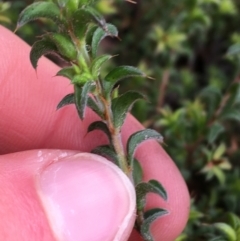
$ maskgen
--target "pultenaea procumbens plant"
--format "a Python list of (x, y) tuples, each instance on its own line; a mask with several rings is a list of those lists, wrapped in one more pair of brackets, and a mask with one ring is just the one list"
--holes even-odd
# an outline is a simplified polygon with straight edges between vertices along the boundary
[(121, 128), (128, 113), (135, 101), (144, 98), (142, 94), (135, 91), (129, 91), (121, 95), (116, 97), (114, 91), (118, 86), (119, 81), (134, 76), (143, 77), (147, 77), (143, 72), (136, 68), (129, 66), (120, 66), (113, 69), (105, 76), (101, 76), (101, 68), (104, 63), (111, 59), (112, 55), (98, 55), (98, 46), (103, 39), (108, 36), (118, 38), (118, 33), (117, 28), (113, 25), (106, 22), (103, 16), (94, 8), (95, 0), (55, 0), (51, 1), (39, 1), (30, 5), (22, 11), (19, 17), (17, 25), (17, 29), (29, 22), (41, 18), (46, 18), (52, 20), (56, 25), (56, 31), (44, 34), (40, 39), (33, 44), (30, 54), (30, 59), (33, 67), (36, 69), (39, 58), (44, 55), (54, 53), (67, 62), (70, 65), (61, 69), (56, 75), (68, 78), (74, 87), (74, 93), (69, 94), (62, 99), (56, 108), (59, 109), (70, 104), (74, 104), (81, 120), (84, 120), (86, 107), (91, 108), (102, 120), (91, 123), (88, 128), (88, 132), (98, 129), (104, 132), (107, 136), (110, 144), (97, 147), (92, 152), (106, 157), (115, 162), (130, 179), (135, 187), (137, 199), (137, 215), (135, 224), (135, 228), (140, 232), (145, 241), (153, 241), (150, 231), (150, 225), (154, 220), (167, 213), (167, 210), (157, 208), (146, 211), (144, 210), (147, 193), (151, 192), (159, 194), (165, 200), (167, 200), (167, 193), (161, 184), (155, 180), (151, 180), (147, 182), (142, 181), (143, 172), (139, 163), (134, 157), (135, 151), (139, 144), (149, 139), (155, 139), (161, 143), (163, 139), (162, 136), (154, 130), (148, 129), (142, 130), (131, 135), (128, 140), (127, 145), (127, 152), (124, 151), (121, 136)]

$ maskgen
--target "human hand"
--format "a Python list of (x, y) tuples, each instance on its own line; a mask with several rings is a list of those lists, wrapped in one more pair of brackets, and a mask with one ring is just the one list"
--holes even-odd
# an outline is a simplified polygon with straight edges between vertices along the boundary
[[(58, 103), (64, 96), (73, 91), (68, 80), (60, 77), (53, 77), (59, 68), (45, 58), (40, 59), (37, 74), (30, 64), (29, 57), (30, 47), (12, 33), (0, 26), (0, 44), (1, 48), (0, 63), (0, 84), (1, 88), (0, 101), (0, 201), (0, 240), (13, 241), (23, 240), (60, 241), (70, 240), (91, 241), (121, 240), (138, 241), (142, 240), (134, 230), (128, 240), (128, 237), (132, 230), (135, 218), (135, 194), (131, 184), (124, 174), (114, 165), (102, 158), (88, 154), (79, 154), (77, 150), (84, 152), (88, 152), (98, 145), (107, 143), (107, 138), (99, 131), (95, 131), (86, 135), (86, 131), (89, 124), (98, 118), (91, 111), (87, 112), (85, 121), (81, 122), (78, 117), (74, 105), (55, 111)], [(156, 241), (173, 241), (185, 226), (188, 217), (189, 205), (189, 195), (185, 184), (174, 163), (160, 146), (154, 141), (147, 141), (137, 150), (136, 155), (144, 170), (144, 180), (155, 179), (161, 182), (166, 189), (169, 197), (167, 203), (155, 194), (149, 194), (147, 200), (147, 208), (160, 207), (168, 210), (169, 214), (156, 220), (153, 224), (151, 230)], [(122, 129), (122, 135), (124, 144), (133, 132), (143, 128), (133, 117), (129, 115)]]

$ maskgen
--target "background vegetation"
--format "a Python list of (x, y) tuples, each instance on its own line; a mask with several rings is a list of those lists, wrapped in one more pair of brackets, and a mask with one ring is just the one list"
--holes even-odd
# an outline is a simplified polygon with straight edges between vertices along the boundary
[[(138, 102), (133, 110), (133, 114), (146, 126), (158, 130), (165, 138), (165, 148), (175, 161), (187, 182), (192, 199), (192, 208), (188, 224), (184, 232), (176, 241), (206, 241), (240, 240), (240, 105), (240, 1), (233, 0), (138, 0), (136, 5), (119, 0), (98, 0), (98, 7), (107, 17), (107, 19), (118, 27), (122, 41), (108, 39), (102, 43), (102, 51), (107, 51), (113, 54), (119, 54), (106, 69), (115, 65), (132, 65), (140, 68), (156, 80), (136, 79), (124, 82), (120, 91), (131, 89), (138, 90), (148, 96), (149, 102)], [(32, 2), (31, 0), (0, 1), (0, 23), (13, 30), (19, 13), (24, 7)], [(42, 20), (25, 26), (17, 33), (30, 44), (34, 41), (36, 35), (41, 35)], [(55, 60), (58, 64), (63, 65), (59, 60)], [(53, 26), (49, 23), (49, 30)]]

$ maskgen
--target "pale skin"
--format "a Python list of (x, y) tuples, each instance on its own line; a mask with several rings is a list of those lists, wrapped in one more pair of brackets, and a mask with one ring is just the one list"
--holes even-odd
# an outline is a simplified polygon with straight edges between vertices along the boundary
[[(15, 35), (4, 28), (0, 26), (0, 84), (1, 88), (0, 101), (0, 219), (0, 240), (15, 241), (21, 240), (50, 241), (70, 240), (93, 241), (121, 240), (126, 241), (141, 241), (140, 236), (132, 230), (135, 217), (135, 195), (131, 183), (122, 172), (107, 160), (87, 154), (76, 154), (80, 152), (89, 152), (98, 145), (107, 143), (106, 137), (99, 131), (86, 134), (87, 125), (98, 118), (91, 111), (87, 111), (86, 118), (82, 123), (79, 119), (73, 106), (68, 106), (56, 112), (56, 107), (61, 98), (72, 91), (72, 87), (67, 79), (59, 77), (53, 77), (59, 68), (44, 57), (40, 59), (37, 74), (32, 67), (29, 60), (30, 47)], [(160, 207), (168, 210), (169, 214), (155, 221), (151, 228), (152, 233), (156, 241), (173, 241), (182, 231), (186, 224), (189, 211), (189, 194), (185, 183), (179, 171), (172, 160), (158, 143), (154, 141), (148, 141), (141, 145), (135, 155), (141, 163), (144, 170), (144, 180), (156, 179), (162, 183), (166, 189), (169, 197), (167, 203), (155, 194), (150, 194), (147, 199), (147, 208)], [(129, 115), (122, 129), (122, 137), (125, 144), (129, 136), (134, 132), (143, 128), (133, 117)]]

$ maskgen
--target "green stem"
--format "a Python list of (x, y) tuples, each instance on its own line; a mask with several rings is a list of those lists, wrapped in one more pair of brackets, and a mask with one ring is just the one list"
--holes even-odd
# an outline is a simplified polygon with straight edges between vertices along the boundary
[(105, 119), (111, 134), (113, 146), (117, 155), (119, 162), (120, 167), (128, 176), (129, 174), (129, 170), (122, 143), (122, 140), (120, 130), (115, 128), (113, 124), (113, 121), (111, 107), (111, 102), (109, 101), (107, 101), (103, 98), (102, 98), (105, 109)]
[(115, 128), (113, 123), (113, 119), (111, 107), (111, 98), (106, 99), (103, 94), (102, 86), (101, 85), (100, 80), (97, 80), (96, 82), (97, 84), (96, 85), (97, 89), (98, 97), (102, 103), (104, 107), (104, 120), (106, 123), (111, 134), (112, 142), (115, 152), (116, 152), (119, 163), (120, 168), (129, 176), (130, 172), (124, 150), (122, 142), (121, 133), (121, 132), (120, 128)]
[(113, 132), (111, 132), (113, 144), (115, 151), (116, 151), (120, 166), (121, 169), (129, 176), (130, 172), (129, 174), (130, 171), (128, 167), (127, 162), (123, 148), (121, 134), (119, 130), (114, 129)]
[(90, 58), (88, 52), (86, 48), (86, 46), (85, 41), (80, 44), (79, 52), (78, 56), (79, 54), (79, 64), (81, 64), (81, 66), (85, 69), (83, 70), (88, 70), (89, 72)]
[(78, 66), (82, 68), (84, 71), (89, 72), (90, 58), (90, 57), (86, 48), (85, 38), (80, 40), (74, 35), (72, 24), (70, 22), (68, 26), (69, 30), (68, 32), (76, 48), (78, 54), (77, 61)]

